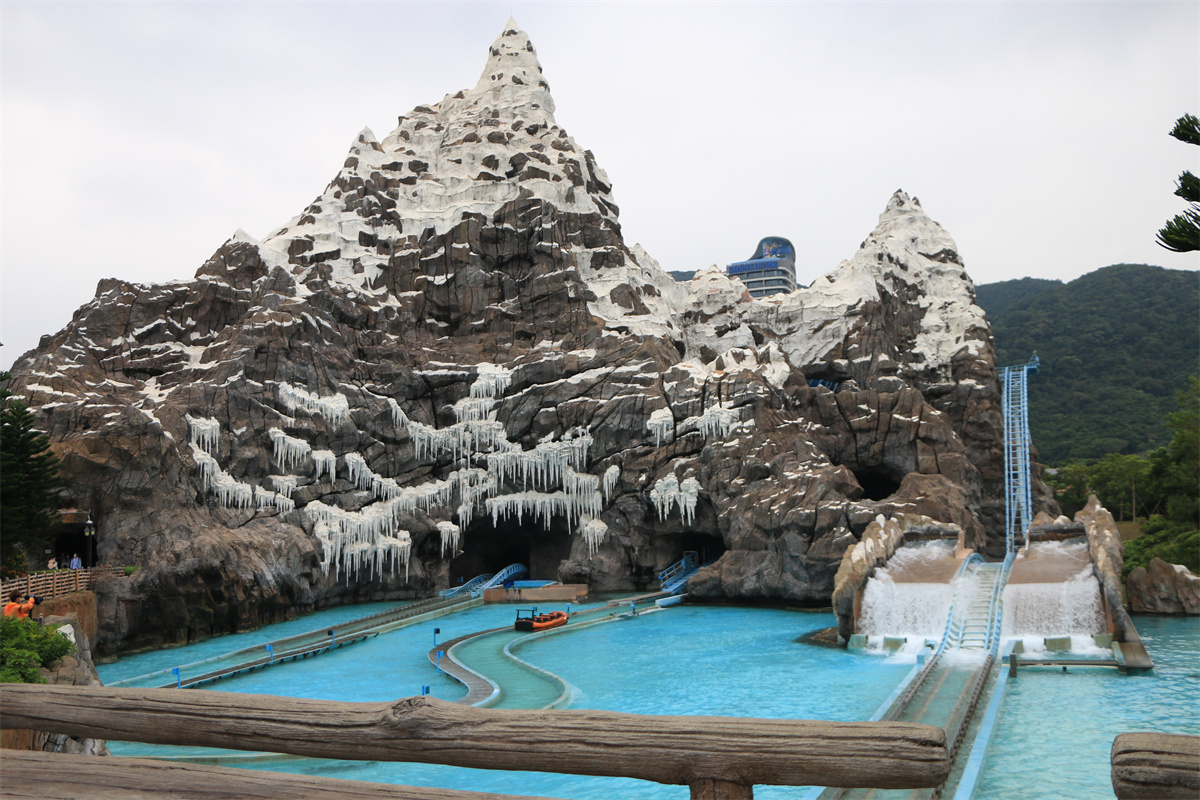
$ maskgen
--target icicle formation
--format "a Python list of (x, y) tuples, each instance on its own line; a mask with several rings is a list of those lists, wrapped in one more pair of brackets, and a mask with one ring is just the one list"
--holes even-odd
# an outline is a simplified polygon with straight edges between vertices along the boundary
[(272, 475), (271, 480), (277, 492), (282, 495), (290, 499), (295, 489), (298, 479), (294, 476), (288, 476)]
[(218, 420), (211, 418), (194, 418), (189, 413), (186, 417), (188, 425), (190, 443), (199, 447), (206, 453), (211, 454), (218, 445), (220, 428)]
[(685, 525), (690, 525), (693, 520), (701, 486), (694, 477), (685, 478), (681, 484), (673, 471), (657, 482), (649, 493), (650, 498), (657, 510), (660, 521), (670, 515), (673, 506), (678, 505), (681, 516)]
[(314, 482), (320, 482), (323, 474), (328, 476), (332, 482), (335, 478), (336, 456), (332, 451), (324, 450), (310, 452), (314, 462)]
[(606, 469), (603, 478), (603, 486), (605, 503), (609, 501), (613, 492), (615, 489), (620, 477), (620, 467), (614, 464)]
[(502, 396), (511, 384), (512, 369), (489, 363), (479, 363), (477, 367), (477, 377), (471, 386), (470, 393), (472, 397), (486, 398), (494, 398)]
[(586, 433), (575, 435), (567, 432), (561, 441), (544, 440), (527, 452), (516, 449), (487, 454), (488, 471), (497, 486), (508, 480), (519, 481), (524, 489), (532, 485), (536, 489), (547, 489), (561, 482), (567, 470), (580, 470), (586, 465), (587, 456), (593, 441), (592, 437)]
[(459, 526), (449, 521), (439, 521), (436, 526), (439, 532), (441, 540), (441, 553), (444, 558), (448, 546), (453, 557), (458, 550), (460, 540), (461, 530)]
[(305, 441), (289, 436), (278, 428), (271, 428), (267, 433), (274, 446), (274, 459), (282, 469), (289, 470), (296, 466), (311, 454), (311, 446)]
[(216, 493), (220, 505), (231, 508), (247, 509), (255, 507), (255, 489), (252, 485), (238, 482), (226, 472), (220, 469), (217, 461), (197, 444), (193, 443), (191, 447), (200, 474), (203, 491)]
[(351, 519), (333, 515), (334, 525), (321, 518), (314, 525), (314, 533), (323, 546), (322, 569), (326, 575), (332, 567), (335, 575), (344, 570), (348, 578), (357, 580), (363, 571), (369, 577), (383, 578), (385, 566), (391, 565), (392, 572), (403, 562), (405, 569), (405, 576), (407, 581), (411, 542), (411, 534), (403, 529), (373, 535), (370, 523), (358, 523)]
[(600, 544), (606, 535), (609, 527), (602, 521), (598, 519), (591, 519), (585, 523), (581, 523), (579, 531), (588, 545), (589, 555), (595, 555)]
[(663, 407), (652, 412), (648, 421), (647, 426), (650, 431), (654, 433), (655, 437), (656, 447), (661, 446), (663, 439), (673, 430), (674, 424), (674, 416), (669, 408)]
[[(715, 434), (725, 438), (737, 423), (737, 411), (722, 407), (718, 404), (707, 408), (698, 419), (700, 432), (706, 439), (711, 437)], [(696, 418), (689, 418), (690, 422)]]
[(304, 388), (281, 383), (278, 387), (278, 399), (291, 413), (301, 409), (317, 414), (334, 424), (338, 424), (349, 419), (349, 405), (345, 396), (341, 394), (321, 397), (309, 393)]

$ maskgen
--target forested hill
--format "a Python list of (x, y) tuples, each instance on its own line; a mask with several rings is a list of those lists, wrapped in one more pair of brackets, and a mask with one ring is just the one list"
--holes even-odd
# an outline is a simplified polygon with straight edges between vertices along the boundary
[(1200, 273), (1142, 265), (1116, 265), (1099, 269), (1068, 283), (1027, 278), (977, 286), (977, 303), (986, 311), (995, 339), (998, 367), (1024, 362), (1036, 350), (1042, 361), (1042, 370), (1030, 377), (1030, 430), (1041, 461), (1049, 464), (1069, 458), (1094, 458), (1110, 453), (1142, 453), (1167, 444), (1171, 436), (1164, 423), (1166, 414), (1176, 409), (1176, 393), (1184, 389), (1189, 376), (1200, 370)]

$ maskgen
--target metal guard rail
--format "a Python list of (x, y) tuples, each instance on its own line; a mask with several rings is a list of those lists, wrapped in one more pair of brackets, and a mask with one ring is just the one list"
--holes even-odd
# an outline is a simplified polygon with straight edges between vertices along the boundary
[(478, 596), (488, 589), (502, 586), (509, 579), (518, 575), (528, 573), (528, 568), (524, 565), (519, 563), (515, 563), (507, 566), (481, 585), (471, 590), (472, 596)]
[(685, 553), (682, 559), (663, 570), (658, 576), (661, 585), (667, 583), (672, 579), (683, 573), (699, 567), (696, 553), (690, 551)]
[(439, 597), (448, 598), (454, 597), (465, 592), (473, 594), (478, 587), (488, 582), (494, 577), (494, 573), (486, 573), (473, 578), (467, 582), (456, 587), (439, 592)]

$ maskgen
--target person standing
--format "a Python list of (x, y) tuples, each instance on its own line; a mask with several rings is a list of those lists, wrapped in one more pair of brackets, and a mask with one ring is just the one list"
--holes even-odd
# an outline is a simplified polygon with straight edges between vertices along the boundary
[(78, 553), (74, 553), (70, 561), (69, 567), (73, 570), (78, 570), (82, 568), (82, 563)]
[(49, 559), (47, 568), (52, 571), (57, 570), (58, 568), (58, 560), (52, 555), (50, 559)]

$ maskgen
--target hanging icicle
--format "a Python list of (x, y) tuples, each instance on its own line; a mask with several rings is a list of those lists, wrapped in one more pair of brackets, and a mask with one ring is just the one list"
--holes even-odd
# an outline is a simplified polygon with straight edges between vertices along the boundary
[(211, 454), (217, 447), (219, 443), (220, 424), (215, 418), (196, 418), (189, 415), (185, 415), (189, 431), (189, 442), (199, 447), (205, 452)]
[(589, 555), (595, 555), (608, 530), (608, 526), (600, 519), (591, 519), (585, 523), (581, 523), (578, 531), (583, 537), (588, 547)]
[[(698, 426), (702, 435), (707, 439), (717, 434), (724, 439), (737, 424), (738, 415), (735, 410), (722, 407), (718, 404), (707, 408), (698, 419)], [(692, 421), (697, 418), (688, 418)]]
[(621, 471), (619, 466), (615, 464), (607, 468), (603, 476), (603, 485), (605, 502), (609, 502), (619, 480)]
[(328, 475), (331, 482), (335, 480), (336, 455), (331, 451), (325, 450), (311, 451), (311, 456), (314, 462), (314, 474), (313, 481), (319, 483), (323, 475)]
[(470, 396), (480, 398), (496, 398), (502, 396), (511, 384), (512, 369), (489, 363), (479, 363), (477, 367), (477, 377), (470, 389)]
[(687, 477), (680, 484), (680, 493), (678, 501), (682, 519), (685, 526), (690, 526), (694, 519), (695, 511), (701, 486), (699, 482), (693, 477)]
[(660, 520), (664, 520), (671, 514), (674, 507), (678, 507), (684, 525), (689, 525), (693, 522), (701, 486), (695, 477), (687, 477), (681, 483), (672, 471), (656, 482), (649, 493), (650, 500), (654, 504)]
[(267, 433), (274, 447), (274, 460), (283, 470), (289, 470), (296, 466), (311, 454), (311, 446), (305, 441), (288, 435), (278, 428), (271, 428)]
[(323, 397), (311, 394), (301, 387), (280, 383), (278, 387), (278, 397), (280, 401), (289, 411), (294, 412), (300, 409), (317, 414), (334, 424), (339, 424), (349, 419), (349, 405), (345, 396), (340, 393)]
[(647, 423), (648, 429), (654, 433), (656, 447), (660, 446), (667, 436), (674, 428), (674, 418), (670, 408), (663, 407), (652, 412)]
[(441, 538), (441, 554), (444, 558), (448, 547), (452, 556), (457, 555), (459, 546), (461, 531), (460, 526), (448, 521), (439, 521), (436, 526)]

